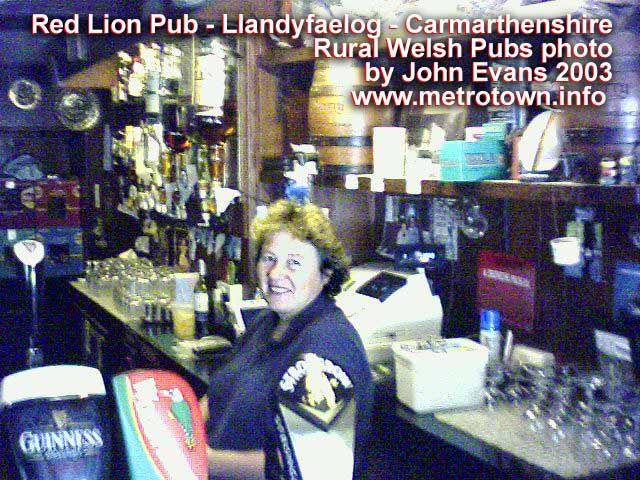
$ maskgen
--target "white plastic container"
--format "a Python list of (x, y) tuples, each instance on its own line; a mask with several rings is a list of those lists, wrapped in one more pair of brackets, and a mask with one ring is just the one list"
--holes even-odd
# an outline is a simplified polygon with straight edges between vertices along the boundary
[(396, 342), (392, 346), (394, 354), (396, 382), (396, 394), (399, 401), (417, 413), (424, 413), (446, 409), (475, 407), (482, 405), (488, 358), (488, 348), (467, 338), (455, 338), (441, 340), (441, 348), (433, 349), (425, 343), (417, 341)]

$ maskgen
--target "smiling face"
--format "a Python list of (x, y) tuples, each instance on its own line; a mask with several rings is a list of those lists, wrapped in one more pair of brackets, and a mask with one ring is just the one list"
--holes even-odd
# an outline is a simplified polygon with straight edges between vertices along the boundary
[(257, 268), (259, 285), (269, 306), (282, 318), (291, 318), (300, 312), (312, 302), (321, 292), (330, 277), (327, 272), (322, 272), (320, 256), (317, 249), (312, 243), (296, 239), (289, 233), (285, 231), (277, 231), (262, 246)]

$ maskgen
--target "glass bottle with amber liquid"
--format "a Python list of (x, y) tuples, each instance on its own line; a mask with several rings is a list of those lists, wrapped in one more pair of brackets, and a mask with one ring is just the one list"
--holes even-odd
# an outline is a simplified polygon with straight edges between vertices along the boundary
[(210, 177), (212, 185), (220, 187), (223, 186), (224, 178), (224, 146), (220, 144), (212, 145), (209, 149), (209, 157)]

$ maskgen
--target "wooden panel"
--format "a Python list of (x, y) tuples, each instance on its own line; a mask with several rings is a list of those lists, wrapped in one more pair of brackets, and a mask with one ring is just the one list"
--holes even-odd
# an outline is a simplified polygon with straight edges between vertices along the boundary
[(245, 247), (241, 271), (246, 273), (243, 279), (252, 291), (256, 283), (252, 261), (254, 254), (247, 244), (249, 223), (254, 216), (257, 206), (269, 201), (269, 196), (258, 183), (262, 157), (282, 155), (283, 149), (282, 125), (278, 104), (278, 89), (277, 78), (257, 67), (257, 58), (264, 53), (266, 47), (262, 38), (250, 38), (241, 42), (241, 53), (246, 61), (239, 64), (238, 79), (238, 167), (239, 189), (243, 194), (243, 217), (245, 221), (244, 231)]
[(514, 329), (515, 341), (554, 352), (559, 362), (570, 362), (593, 367), (597, 365), (592, 329), (603, 326), (612, 313), (613, 277), (616, 259), (640, 262), (640, 251), (634, 247), (628, 237), (628, 227), (638, 215), (638, 208), (623, 211), (615, 206), (601, 206), (596, 209), (597, 220), (602, 221), (604, 233), (603, 280), (598, 283), (585, 274), (580, 280), (566, 276), (562, 268), (553, 264), (548, 240), (565, 234), (566, 222), (572, 219), (574, 205), (519, 201), (482, 201), (483, 212), (488, 216), (490, 228), (483, 239), (472, 241), (461, 235), (459, 262), (454, 265), (449, 280), (453, 287), (452, 296), (453, 302), (447, 315), (446, 334), (450, 336), (463, 336), (477, 334), (479, 321), (476, 310), (477, 254), (482, 249), (500, 251), (522, 258), (535, 261), (537, 274), (535, 327), (532, 333)]
[(378, 238), (375, 234), (375, 209), (374, 194), (366, 192), (352, 192), (336, 189), (328, 189), (319, 187), (313, 190), (313, 202), (330, 210), (330, 218), (337, 230), (348, 254), (352, 257), (353, 263), (359, 263), (372, 259), (375, 254), (376, 242)]
[(83, 88), (110, 89), (117, 86), (117, 76), (118, 60), (116, 56), (113, 56), (99, 61), (91, 65), (87, 68), (77, 73), (72, 75), (61, 82), (63, 87), (70, 88)]

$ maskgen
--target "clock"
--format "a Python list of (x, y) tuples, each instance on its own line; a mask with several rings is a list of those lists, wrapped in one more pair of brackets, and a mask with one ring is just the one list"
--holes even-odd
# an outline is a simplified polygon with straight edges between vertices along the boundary
[(42, 100), (42, 90), (39, 84), (33, 80), (21, 78), (14, 81), (10, 84), (8, 95), (11, 102), (17, 107), (24, 110), (34, 110)]

